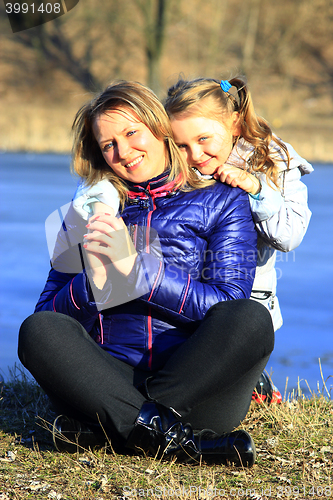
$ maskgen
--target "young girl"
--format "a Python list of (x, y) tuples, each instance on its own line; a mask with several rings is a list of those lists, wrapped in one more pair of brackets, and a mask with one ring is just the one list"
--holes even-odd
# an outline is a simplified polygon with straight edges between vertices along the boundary
[[(307, 229), (311, 214), (307, 204), (307, 188), (300, 180), (302, 175), (313, 172), (312, 166), (298, 155), (292, 147), (273, 134), (267, 122), (255, 113), (251, 95), (245, 81), (238, 77), (228, 81), (199, 78), (191, 81), (179, 80), (168, 92), (165, 107), (170, 117), (175, 140), (190, 166), (196, 170), (199, 176), (213, 177), (234, 187), (238, 187), (249, 193), (250, 206), (258, 234), (258, 254), (256, 274), (251, 298), (265, 305), (271, 314), (275, 330), (281, 327), (283, 321), (278, 300), (276, 296), (277, 276), (275, 267), (277, 250), (288, 252), (296, 248), (301, 242)], [(281, 395), (263, 373), (256, 387), (259, 397), (254, 394), (254, 399), (261, 400), (266, 398), (280, 402)]]
[(278, 300), (276, 296), (277, 275), (275, 270), (276, 250), (288, 252), (296, 248), (301, 242), (307, 229), (311, 214), (307, 204), (307, 187), (300, 180), (302, 175), (312, 172), (312, 166), (298, 155), (291, 146), (274, 135), (266, 121), (255, 113), (251, 95), (244, 80), (238, 77), (227, 81), (200, 78), (190, 81), (179, 80), (168, 92), (165, 107), (170, 118), (176, 143), (181, 150), (189, 165), (197, 171), (198, 175), (211, 176), (234, 187), (238, 187), (248, 192), (253, 217), (259, 237), (257, 269), (251, 298), (260, 302), (268, 308), (271, 314), (275, 331), (282, 326), (282, 318)]

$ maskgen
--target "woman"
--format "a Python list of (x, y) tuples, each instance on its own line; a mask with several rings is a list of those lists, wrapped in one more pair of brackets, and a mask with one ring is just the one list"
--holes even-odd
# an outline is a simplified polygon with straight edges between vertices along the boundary
[[(112, 213), (100, 212), (89, 219), (86, 233), (83, 219), (71, 208), (60, 231), (52, 268), (34, 314), (22, 324), (19, 341), (19, 357), (63, 414), (55, 423), (55, 443), (60, 450), (66, 448), (60, 439), (78, 433), (78, 445), (96, 444), (99, 438), (96, 424), (100, 423), (114, 446), (143, 450), (159, 456), (176, 456), (182, 460), (211, 457), (222, 463), (231, 462), (251, 466), (255, 459), (255, 448), (251, 437), (245, 431), (233, 431), (248, 412), (253, 388), (273, 349), (274, 336), (270, 315), (264, 307), (249, 300), (256, 263), (256, 237), (247, 196), (243, 191), (212, 181), (202, 181), (188, 169), (173, 141), (169, 120), (160, 102), (150, 90), (137, 83), (121, 82), (110, 86), (80, 110), (74, 123), (76, 133), (74, 168), (91, 185), (107, 175), (117, 189), (123, 208), (119, 219)], [(80, 242), (81, 234), (84, 238), (83, 251)], [(83, 260), (83, 269), (77, 269)]]

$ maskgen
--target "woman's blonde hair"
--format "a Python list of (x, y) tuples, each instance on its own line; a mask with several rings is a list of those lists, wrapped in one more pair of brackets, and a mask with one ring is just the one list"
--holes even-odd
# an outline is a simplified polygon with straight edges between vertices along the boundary
[[(265, 173), (268, 180), (278, 186), (279, 167), (277, 162), (286, 161), (288, 168), (290, 159), (286, 146), (274, 134), (266, 121), (255, 113), (251, 94), (244, 79), (240, 77), (236, 77), (229, 80), (230, 85), (235, 88), (226, 92), (221, 89), (220, 81), (213, 79), (200, 78), (192, 80), (184, 80), (180, 78), (176, 84), (170, 87), (164, 106), (171, 119), (177, 116), (189, 114), (197, 114), (211, 118), (213, 116), (218, 120), (222, 120), (236, 111), (239, 115), (240, 136), (254, 147), (253, 153), (248, 161), (249, 170), (254, 173), (259, 172)], [(278, 153), (272, 145), (272, 141), (281, 149), (282, 155)]]
[(74, 139), (73, 152), (72, 170), (84, 179), (88, 185), (92, 185), (104, 178), (108, 178), (117, 189), (119, 193), (122, 206), (126, 200), (128, 188), (123, 180), (116, 175), (105, 161), (93, 131), (93, 125), (97, 117), (109, 111), (117, 109), (133, 111), (140, 121), (145, 124), (156, 138), (164, 141), (170, 164), (169, 182), (175, 180), (175, 189), (192, 189), (205, 186), (188, 167), (173, 139), (172, 131), (169, 119), (162, 104), (151, 90), (139, 83), (127, 81), (118, 81), (110, 85), (89, 102), (82, 106), (76, 115), (73, 124)]

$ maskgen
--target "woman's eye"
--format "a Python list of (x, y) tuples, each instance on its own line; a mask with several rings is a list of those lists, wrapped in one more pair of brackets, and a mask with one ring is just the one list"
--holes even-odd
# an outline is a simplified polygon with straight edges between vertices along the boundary
[(105, 152), (112, 148), (114, 145), (114, 144), (112, 141), (110, 142), (105, 145), (104, 144), (103, 151)]
[(203, 142), (207, 140), (209, 138), (205, 136), (203, 138), (202, 136), (199, 140), (199, 142)]
[(180, 149), (185, 149), (186, 147), (186, 145), (184, 144), (179, 144), (178, 147)]
[(138, 131), (134, 130), (127, 133), (129, 134), (126, 135), (131, 136), (133, 135)]

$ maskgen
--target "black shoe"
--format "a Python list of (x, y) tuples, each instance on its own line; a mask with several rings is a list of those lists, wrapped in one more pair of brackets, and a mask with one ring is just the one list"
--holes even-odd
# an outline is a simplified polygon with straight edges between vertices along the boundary
[(281, 394), (277, 388), (273, 384), (267, 375), (263, 372), (260, 376), (252, 395), (253, 400), (260, 404), (264, 402), (268, 404), (274, 403), (279, 404), (282, 402), (282, 398)]
[(193, 432), (191, 426), (182, 424), (171, 409), (165, 407), (158, 403), (147, 401), (142, 406), (133, 428), (126, 443), (126, 447), (137, 451), (140, 450), (151, 455), (156, 456), (156, 458), (185, 455), (188, 458), (197, 458), (199, 455), (193, 440)]
[(212, 431), (210, 430), (202, 430), (199, 434), (195, 434), (195, 440), (203, 458), (206, 461), (212, 461), (228, 465), (234, 464), (234, 465), (246, 467), (250, 467), (254, 464), (256, 457), (256, 449), (252, 438), (249, 433), (243, 430), (239, 430), (220, 436)]
[(126, 444), (128, 448), (139, 450), (160, 458), (168, 458), (177, 457), (178, 461), (188, 462), (202, 458), (224, 464), (233, 464), (246, 467), (252, 466), (256, 457), (255, 445), (250, 435), (244, 431), (237, 431), (220, 436), (210, 430), (204, 430), (195, 435), (190, 425), (181, 423), (172, 410), (154, 402), (145, 402), (142, 407)]
[(91, 426), (89, 427), (85, 424), (64, 415), (59, 415), (55, 420), (52, 427), (53, 441), (56, 448), (59, 452), (66, 452), (71, 453), (82, 452), (90, 448), (93, 448), (97, 446), (102, 447), (107, 444), (108, 439), (99, 426)]

